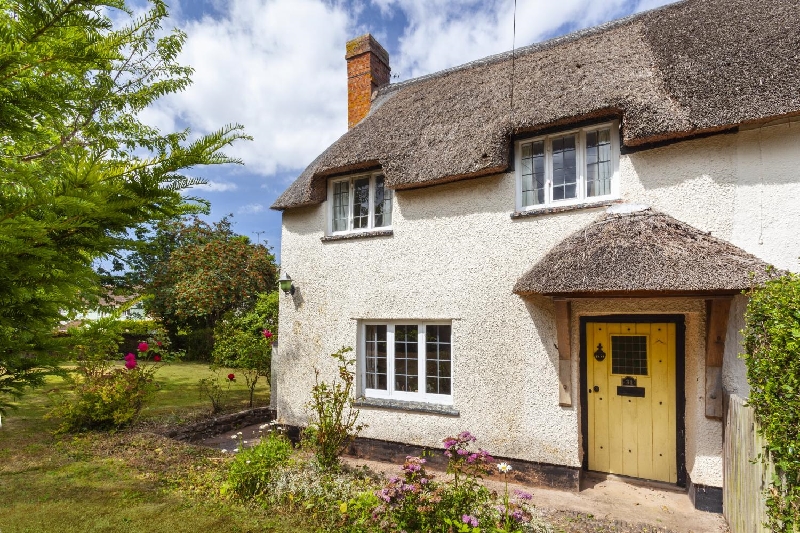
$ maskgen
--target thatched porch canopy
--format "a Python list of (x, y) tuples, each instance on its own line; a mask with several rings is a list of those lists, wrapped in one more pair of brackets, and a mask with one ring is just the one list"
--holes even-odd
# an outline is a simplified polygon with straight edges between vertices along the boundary
[(728, 242), (714, 237), (667, 215), (648, 208), (630, 213), (607, 213), (591, 224), (568, 237), (554, 248), (516, 282), (514, 292), (518, 294), (538, 294), (552, 296), (581, 296), (692, 295), (733, 294), (765, 282), (777, 274), (770, 265)]

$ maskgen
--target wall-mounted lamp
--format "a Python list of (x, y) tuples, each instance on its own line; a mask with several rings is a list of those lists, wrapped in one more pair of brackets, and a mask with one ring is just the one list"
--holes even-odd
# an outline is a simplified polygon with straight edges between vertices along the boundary
[(295, 288), (292, 282), (291, 278), (288, 274), (284, 272), (280, 279), (278, 280), (280, 289), (287, 295), (294, 295), (295, 291)]

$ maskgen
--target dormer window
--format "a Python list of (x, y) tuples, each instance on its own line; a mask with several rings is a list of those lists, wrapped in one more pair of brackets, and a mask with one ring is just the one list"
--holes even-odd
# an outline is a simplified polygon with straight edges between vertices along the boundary
[(619, 197), (618, 182), (619, 151), (618, 122), (613, 122), (519, 141), (516, 148), (517, 190), (517, 211), (527, 211), (541, 208), (575, 204)]
[(384, 186), (384, 176), (379, 173), (358, 175), (339, 179), (330, 179), (329, 184), (328, 196), (329, 202), (329, 221), (328, 234), (334, 235), (390, 228), (392, 223), (392, 191)]

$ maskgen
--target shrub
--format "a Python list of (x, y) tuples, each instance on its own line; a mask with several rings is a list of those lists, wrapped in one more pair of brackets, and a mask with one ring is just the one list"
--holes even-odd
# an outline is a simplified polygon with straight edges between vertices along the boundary
[(356, 360), (346, 357), (353, 348), (343, 348), (330, 356), (337, 358), (339, 379), (335, 378), (330, 384), (319, 381), (320, 371), (316, 370), (316, 383), (312, 390), (312, 399), (306, 406), (311, 412), (311, 421), (304, 434), (304, 443), (315, 452), (316, 460), (323, 469), (332, 469), (339, 466), (339, 456), (365, 426), (357, 424), (359, 410), (353, 407), (352, 389), (354, 384), (354, 373), (351, 369)]
[[(223, 493), (229, 492), (241, 500), (248, 500), (263, 493), (270, 487), (270, 483), (276, 470), (279, 466), (287, 464), (294, 448), (288, 438), (276, 431), (270, 431), (260, 438), (259, 443), (250, 448), (244, 448), (239, 433), (238, 452), (229, 472), (227, 482), (223, 488)], [(265, 424), (261, 429), (265, 429), (269, 426)]]
[(744, 331), (745, 359), (751, 388), (748, 403), (753, 408), (761, 432), (768, 444), (765, 455), (773, 461), (777, 474), (766, 494), (770, 529), (777, 532), (797, 531), (800, 524), (800, 427), (800, 275), (791, 274), (769, 282), (762, 288), (751, 292), (746, 315), (746, 326)]
[(60, 402), (48, 416), (61, 420), (59, 432), (76, 432), (88, 430), (104, 430), (120, 428), (133, 422), (141, 410), (149, 393), (154, 389), (153, 374), (151, 370), (139, 366), (132, 369), (116, 369), (85, 377), (75, 387), (73, 399)]
[(154, 375), (161, 364), (176, 359), (177, 355), (169, 350), (165, 342), (151, 338), (137, 344), (138, 357), (132, 351), (124, 357), (124, 368), (112, 368), (114, 353), (119, 343), (120, 325), (112, 319), (102, 319), (71, 331), (73, 346), (72, 351), (78, 363), (76, 370), (77, 377), (73, 396), (62, 397), (48, 416), (61, 420), (59, 432), (73, 432), (97, 429), (102, 430), (121, 428), (133, 422), (143, 407), (148, 396), (155, 388)]
[(231, 373), (221, 377), (219, 369), (216, 373), (209, 377), (203, 378), (198, 381), (198, 387), (201, 398), (208, 398), (212, 405), (212, 413), (220, 413), (224, 408), (224, 404), (225, 398), (229, 395), (231, 384), (236, 381), (235, 374)]

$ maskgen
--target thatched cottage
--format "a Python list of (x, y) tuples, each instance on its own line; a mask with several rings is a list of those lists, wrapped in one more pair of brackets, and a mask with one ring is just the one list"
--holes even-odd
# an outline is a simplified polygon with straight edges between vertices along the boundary
[(699, 508), (720, 510), (723, 479), (723, 401), (727, 393), (748, 394), (744, 366), (738, 357), (746, 298), (741, 292), (768, 279), (771, 267), (798, 271), (800, 240), (800, 3), (796, 0), (690, 0), (403, 83), (389, 84), (389, 55), (370, 35), (347, 44), (351, 129), (313, 161), (272, 207), (283, 211), (282, 268), (292, 278), (294, 290), (280, 301), (280, 350), (275, 362), (278, 416), (286, 423), (303, 426), (315, 367), (332, 380), (336, 367), (328, 354), (344, 345), (355, 347), (361, 413), (365, 450), (440, 448), (443, 437), (468, 429), (495, 455), (510, 459), (528, 479), (573, 488), (587, 469), (685, 486)]

